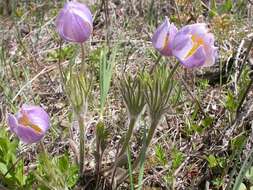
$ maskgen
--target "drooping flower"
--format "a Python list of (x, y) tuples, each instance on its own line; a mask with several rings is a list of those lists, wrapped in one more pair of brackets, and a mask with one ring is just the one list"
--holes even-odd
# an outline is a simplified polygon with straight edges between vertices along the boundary
[(8, 116), (7, 121), (11, 131), (17, 135), (20, 139), (22, 141), (29, 144), (32, 143), (40, 141), (50, 127), (50, 120), (49, 116), (46, 111), (42, 108), (38, 106), (27, 105), (23, 105), (19, 111), (14, 115), (12, 114), (8, 114)]
[(195, 23), (197, 24), (193, 24), (185, 26), (181, 29), (179, 30), (174, 39), (173, 44), (173, 49), (172, 51), (174, 56), (178, 58), (181, 63), (186, 67), (188, 68), (205, 67), (209, 66), (214, 65), (217, 52), (217, 47), (214, 46), (214, 35), (208, 31), (206, 24), (202, 23)]
[(172, 54), (172, 43), (177, 32), (177, 30), (176, 26), (172, 23), (170, 23), (168, 18), (166, 17), (163, 23), (160, 25), (158, 27), (153, 35), (152, 39), (152, 43), (156, 50), (157, 49), (162, 55), (167, 56), (171, 56)]
[(57, 31), (61, 37), (62, 38), (67, 41), (71, 42), (82, 43), (88, 40), (88, 39), (92, 32), (93, 28), (93, 20), (91, 12), (87, 6), (81, 3), (80, 3), (72, 1), (71, 2), (67, 2), (64, 6), (60, 11), (56, 19), (56, 27)]

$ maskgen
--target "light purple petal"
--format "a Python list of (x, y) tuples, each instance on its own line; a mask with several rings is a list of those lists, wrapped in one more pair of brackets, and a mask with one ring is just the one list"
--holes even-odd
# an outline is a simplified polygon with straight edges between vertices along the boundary
[(206, 60), (206, 54), (203, 46), (200, 46), (193, 55), (188, 58), (185, 60), (181, 60), (182, 63), (185, 67), (190, 68), (200, 67), (200, 66), (204, 65), (204, 64)]
[(203, 41), (204, 39), (205, 44), (212, 46), (214, 46), (214, 40), (215, 42), (214, 37), (214, 35), (212, 33), (208, 33), (204, 35), (202, 35)]
[(10, 114), (8, 114), (7, 117), (7, 123), (10, 128), (11, 131), (14, 132), (15, 132), (16, 128), (18, 127), (18, 123), (16, 117), (14, 115)]
[(169, 32), (169, 25), (170, 25), (167, 18), (166, 20), (165, 18), (165, 20), (156, 30), (152, 38), (152, 42), (154, 47), (159, 50), (161, 50), (164, 46), (164, 39), (168, 36)]
[(172, 49), (173, 55), (176, 56), (183, 65), (188, 68), (201, 67), (206, 67), (214, 64), (215, 63), (215, 59), (217, 55), (217, 49), (214, 45), (214, 38), (213, 34), (208, 32), (208, 29), (206, 24), (202, 23), (195, 23), (197, 24), (193, 24), (185, 26), (181, 29), (179, 30), (174, 39)]
[(207, 67), (212, 65), (216, 62), (215, 61), (217, 54), (217, 47), (214, 46), (214, 35), (210, 33), (207, 33), (203, 38), (205, 45), (204, 43), (204, 47), (206, 54), (207, 58), (205, 64), (204, 63), (203, 67)]
[(35, 106), (23, 105), (22, 108), (23, 111), (27, 114), (28, 118), (31, 122), (32, 124), (36, 125), (45, 133), (47, 131), (50, 126), (50, 119), (48, 114), (44, 110), (44, 109), (38, 106)]
[(81, 43), (85, 42), (89, 37), (91, 34), (93, 29), (92, 22), (92, 15), (89, 9), (84, 5), (80, 3), (76, 2), (68, 2), (70, 3), (66, 3), (64, 7), (60, 12), (56, 19), (56, 28), (58, 32), (61, 37), (62, 38), (67, 41)]
[(173, 53), (173, 55), (177, 57), (178, 59), (183, 60), (187, 55), (192, 48), (193, 47), (193, 43), (189, 34), (179, 33), (175, 36), (173, 43), (172, 49)]
[(15, 134), (16, 132), (16, 134), (20, 139), (22, 141), (29, 144), (37, 142), (41, 140), (44, 135), (44, 133), (39, 133), (35, 132), (32, 128), (23, 126), (24, 125), (19, 125), (16, 129)]
[(78, 16), (70, 13), (71, 12), (66, 12), (62, 18), (62, 22), (58, 21), (58, 22), (62, 23), (58, 25), (58, 31), (61, 37), (67, 41), (73, 42), (77, 42), (81, 43), (87, 40), (89, 37), (92, 31), (91, 27)]
[(15, 116), (11, 114), (8, 114), (8, 124), (12, 132), (16, 134), (19, 138), (22, 141), (26, 143), (33, 143), (38, 141), (41, 140), (50, 126), (50, 120), (49, 116), (45, 111), (44, 109), (38, 106), (28, 105), (23, 105), (19, 111), (15, 114)]
[(197, 23), (189, 25), (188, 26), (190, 30), (190, 33), (194, 35), (199, 35), (206, 34), (208, 33), (208, 29), (206, 24), (204, 23)]
[(73, 10), (73, 14), (75, 14), (79, 16), (92, 26), (93, 18), (92, 19), (92, 14), (89, 8), (85, 5), (81, 3), (75, 2), (71, 1), (73, 2), (69, 2), (68, 4), (71, 9), (72, 12)]
[(172, 23), (171, 22), (169, 29), (169, 40), (168, 47), (170, 51), (170, 55), (172, 55), (172, 52), (173, 42), (178, 30), (176, 26)]
[(203, 67), (207, 67), (212, 66), (215, 62), (215, 61), (217, 54), (217, 47), (212, 46), (207, 49), (205, 51), (207, 55), (205, 56), (207, 57), (204, 65), (203, 66)]
[(172, 54), (172, 49), (171, 51), (172, 45), (172, 43), (177, 31), (177, 28), (173, 25), (175, 24), (170, 24), (168, 18), (166, 17), (164, 22), (159, 26), (158, 27), (154, 33), (153, 37), (152, 38), (152, 43), (155, 48), (156, 49), (163, 55), (167, 56), (171, 56)]

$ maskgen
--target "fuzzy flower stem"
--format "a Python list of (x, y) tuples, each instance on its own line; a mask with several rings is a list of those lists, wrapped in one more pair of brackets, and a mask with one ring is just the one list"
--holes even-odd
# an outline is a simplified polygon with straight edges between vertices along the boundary
[(208, 117), (207, 116), (205, 112), (201, 106), (201, 105), (197, 98), (195, 97), (194, 96), (189, 89), (186, 82), (185, 82), (183, 78), (181, 78), (181, 81), (183, 85), (185, 88), (185, 89), (189, 95), (190, 95), (192, 99), (196, 104), (199, 109), (204, 116), (204, 117)]
[(80, 143), (79, 152), (80, 156), (79, 154), (80, 161), (79, 159), (80, 169), (79, 174), (81, 178), (83, 177), (84, 161), (84, 120), (82, 116), (81, 117), (79, 113), (78, 115), (78, 121), (80, 133)]
[(156, 127), (157, 128), (160, 118), (156, 118), (158, 119), (153, 119), (152, 123), (151, 124), (150, 128), (148, 132), (148, 137), (147, 135), (146, 143), (144, 143), (141, 150), (139, 155), (134, 163), (133, 168), (133, 170), (138, 166), (141, 158), (141, 156), (143, 153), (145, 157), (146, 153), (146, 152), (148, 148), (148, 147), (150, 144), (152, 139), (155, 132)]
[(60, 40), (59, 44), (60, 42), (59, 51), (59, 55), (58, 53), (59, 58), (57, 62), (58, 66), (58, 67), (60, 74), (62, 85), (63, 85), (65, 89), (63, 90), (66, 90), (64, 76), (63, 69), (61, 65), (61, 59), (62, 47), (62, 43)]
[[(143, 145), (139, 154), (137, 158), (134, 162), (132, 170), (135, 170), (138, 166), (141, 160), (142, 155), (144, 155), (144, 159), (146, 154), (149, 144), (150, 145), (152, 139), (156, 128), (159, 122), (160, 118), (156, 118), (155, 120), (154, 118), (151, 124), (151, 127), (150, 127), (146, 141)], [(121, 176), (120, 177), (118, 181), (118, 184), (121, 184), (128, 176), (128, 172), (125, 173)]]
[(129, 147), (129, 142), (132, 135), (133, 130), (136, 123), (137, 119), (136, 117), (130, 117), (130, 120), (128, 126), (128, 130), (125, 137), (123, 145), (120, 151), (119, 150), (119, 155), (117, 152), (116, 156), (117, 155), (115, 162), (115, 164), (111, 167), (107, 169), (106, 169), (102, 172), (107, 173), (108, 173), (108, 174), (114, 170), (114, 168), (115, 168), (121, 164), (124, 159), (124, 153), (126, 152), (128, 145)]
[[(83, 177), (84, 161), (84, 120), (76, 110), (74, 104), (69, 96), (66, 85), (65, 84), (64, 73), (63, 69), (61, 65), (61, 55), (62, 47), (60, 42), (59, 54), (58, 67), (60, 72), (61, 80), (63, 86), (65, 91), (66, 91), (66, 95), (71, 104), (72, 107), (74, 111), (78, 118), (79, 127), (80, 133), (80, 140), (79, 155), (80, 172), (79, 174), (81, 179)], [(84, 58), (84, 50), (83, 45), (81, 45), (82, 49), (82, 61)]]
[(68, 93), (66, 84), (65, 83), (65, 79), (63, 67), (62, 68), (61, 61), (62, 47), (62, 43), (60, 40), (59, 44), (60, 42), (59, 51), (59, 55), (58, 53), (59, 58), (57, 62), (59, 71), (60, 73), (60, 77), (63, 88), (63, 92), (64, 90), (66, 95), (67, 97), (67, 98), (71, 104), (74, 109), (73, 102), (71, 100), (71, 98), (70, 98)]
[[(81, 115), (80, 117), (80, 113), (78, 113), (78, 119), (80, 134), (80, 148), (79, 146), (80, 150), (80, 176), (82, 177), (84, 166), (84, 142), (85, 144), (84, 139), (84, 119)], [(80, 44), (81, 48), (81, 74), (84, 74), (85, 70), (86, 72), (85, 57), (84, 44), (82, 43)]]
[(162, 57), (160, 54), (157, 58), (156, 62), (155, 63), (152, 67), (150, 71), (150, 74), (152, 74), (159, 63), (162, 58)]
[(83, 43), (80, 44), (81, 48), (81, 72), (83, 75), (86, 69), (85, 60), (84, 46)]
[(120, 157), (123, 153), (125, 153), (126, 150), (128, 145), (133, 132), (134, 127), (136, 123), (137, 119), (135, 116), (130, 116), (130, 121), (128, 126), (128, 130), (126, 134), (122, 148), (119, 154)]

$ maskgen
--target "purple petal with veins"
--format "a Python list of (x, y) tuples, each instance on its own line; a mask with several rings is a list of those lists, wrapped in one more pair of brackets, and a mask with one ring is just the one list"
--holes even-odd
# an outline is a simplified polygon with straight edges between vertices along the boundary
[(8, 114), (7, 121), (8, 125), (10, 128), (11, 132), (15, 133), (19, 138), (22, 141), (26, 143), (34, 143), (39, 141), (43, 138), (47, 131), (50, 127), (50, 120), (49, 116), (45, 111), (44, 109), (38, 106), (28, 105), (23, 105), (19, 111), (14, 115), (12, 114)]
[(92, 32), (93, 28), (93, 22), (92, 15), (89, 9), (86, 5), (76, 2), (70, 2), (66, 3), (63, 9), (62, 8), (56, 19), (56, 28), (60, 36), (65, 40), (71, 42), (82, 43), (88, 40), (88, 39)]

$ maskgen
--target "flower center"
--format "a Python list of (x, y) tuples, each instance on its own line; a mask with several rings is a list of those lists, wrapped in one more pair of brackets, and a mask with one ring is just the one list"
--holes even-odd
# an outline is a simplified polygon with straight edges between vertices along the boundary
[(35, 132), (39, 133), (43, 133), (42, 132), (41, 128), (36, 125), (33, 124), (29, 119), (27, 115), (23, 113), (23, 115), (18, 121), (19, 123), (26, 127), (29, 127), (35, 130)]
[(199, 47), (199, 46), (204, 45), (204, 41), (201, 37), (194, 35), (192, 35), (191, 39), (193, 43), (193, 45), (191, 49), (185, 57), (185, 59), (193, 55), (195, 52)]

